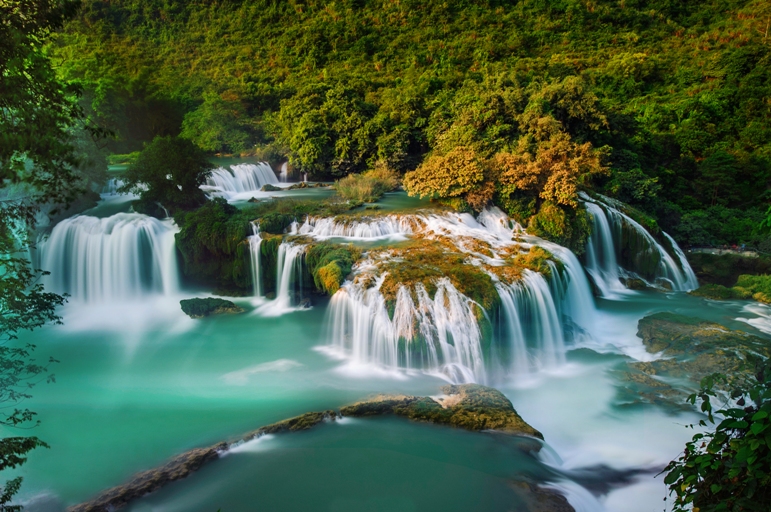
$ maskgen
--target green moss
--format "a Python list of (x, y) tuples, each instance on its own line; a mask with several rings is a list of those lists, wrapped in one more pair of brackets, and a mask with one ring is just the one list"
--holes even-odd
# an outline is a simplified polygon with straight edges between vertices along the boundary
[(392, 313), (398, 290), (403, 285), (414, 290), (414, 285), (420, 283), (424, 285), (430, 297), (433, 298), (436, 292), (436, 280), (446, 276), (458, 291), (476, 302), (488, 312), (492, 312), (499, 304), (499, 297), (490, 276), (479, 267), (466, 263), (467, 254), (455, 252), (453, 246), (434, 240), (417, 240), (410, 245), (396, 252), (395, 257), (382, 267), (388, 274), (380, 287)]
[(691, 295), (712, 299), (719, 300), (747, 299), (752, 297), (752, 294), (744, 292), (735, 288), (731, 288), (716, 284), (706, 284), (697, 289), (690, 292)]
[(587, 212), (582, 209), (575, 210), (559, 206), (547, 201), (542, 204), (538, 212), (529, 219), (527, 232), (569, 248), (578, 255), (583, 254), (591, 229), (590, 219)]
[(190, 212), (179, 212), (174, 219), (181, 229), (176, 235), (176, 246), (182, 256), (182, 274), (190, 281), (223, 289), (246, 290), (252, 286), (248, 250), (245, 239), (251, 232), (251, 217), (248, 211), (235, 208), (223, 199), (216, 199), (206, 203), (202, 207)]
[(306, 263), (317, 290), (325, 292), (331, 296), (337, 291), (344, 280), (351, 272), (353, 265), (361, 256), (361, 250), (349, 244), (335, 244), (323, 242), (311, 246), (306, 254)]
[(289, 214), (285, 214), (276, 212), (272, 212), (264, 215), (259, 219), (259, 227), (261, 233), (279, 234), (283, 234), (295, 219), (295, 217)]
[(183, 312), (192, 318), (201, 318), (212, 315), (221, 314), (233, 314), (245, 311), (230, 301), (218, 298), (195, 298), (180, 301), (180, 305)]
[(355, 417), (394, 414), (414, 420), (452, 426), (474, 431), (494, 430), (512, 434), (532, 436), (543, 440), (542, 434), (528, 424), (519, 416), (509, 400), (500, 392), (492, 388), (475, 384), (443, 386), (442, 392), (448, 396), (442, 399), (401, 395), (388, 395), (375, 397), (371, 399), (340, 408), (341, 415)]

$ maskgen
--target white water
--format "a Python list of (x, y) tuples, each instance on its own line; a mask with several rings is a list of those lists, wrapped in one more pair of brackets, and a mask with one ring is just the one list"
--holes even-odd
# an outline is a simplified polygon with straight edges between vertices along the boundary
[(259, 230), (259, 226), (256, 224), (252, 224), (252, 235), (248, 237), (250, 253), (251, 272), (253, 285), (253, 293), (254, 297), (259, 298), (263, 296), (262, 290), (261, 269), (261, 255), (260, 251), (262, 240)]
[(230, 166), (230, 170), (222, 168), (215, 169), (207, 180), (206, 184), (201, 186), (202, 190), (213, 196), (223, 197), (229, 200), (237, 198), (238, 194), (246, 194), (260, 191), (265, 184), (278, 184), (279, 180), (271, 168), (267, 163), (251, 164), (242, 163)]
[(342, 238), (365, 240), (390, 239), (404, 239), (413, 232), (417, 218), (404, 216), (390, 215), (385, 217), (381, 217), (370, 220), (354, 221), (338, 221), (332, 217), (316, 217), (308, 216), (303, 224), (293, 231), (299, 234), (311, 236), (317, 239)]
[(281, 166), (279, 178), (280, 182), (285, 183), (289, 181), (288, 178), (288, 162), (284, 162)]
[(329, 335), (331, 343), (350, 358), (354, 364), (376, 364), (391, 368), (417, 369), (437, 374), (452, 382), (485, 382), (486, 374), (481, 345), (481, 335), (471, 301), (457, 291), (447, 279), (438, 279), (436, 295), (431, 299), (425, 287), (419, 283), (414, 288), (417, 303), (408, 288), (403, 285), (397, 293), (393, 319), (389, 318), (385, 299), (380, 291), (381, 278), (374, 287), (368, 289), (348, 281), (332, 298), (329, 308)]
[(104, 219), (87, 216), (78, 216), (64, 220), (55, 226), (48, 239), (39, 244), (38, 255), (41, 267), (52, 273), (44, 278), (46, 289), (59, 293), (69, 293), (74, 299), (90, 302), (134, 300), (148, 293), (170, 295), (179, 289), (174, 237), (177, 229), (171, 221), (161, 221), (144, 215), (132, 213), (120, 213)]
[(594, 229), (587, 246), (587, 263), (586, 268), (605, 297), (616, 298), (622, 290), (619, 286), (619, 278), (624, 270), (634, 273), (635, 269), (623, 269), (618, 265), (617, 256), (621, 251), (621, 241), (623, 228), (631, 229), (648, 248), (645, 253), (635, 256), (644, 258), (657, 257), (659, 262), (655, 277), (669, 281), (675, 291), (688, 291), (698, 287), (698, 282), (694, 273), (681, 250), (670, 236), (662, 231), (662, 233), (671, 244), (677, 258), (678, 263), (645, 228), (633, 219), (612, 205), (610, 200), (604, 203), (599, 203), (582, 192), (581, 196), (587, 209), (593, 218)]
[[(561, 322), (553, 296), (547, 281), (542, 275), (525, 269), (522, 280), (512, 285), (500, 284), (496, 287), (501, 298), (502, 310), (507, 332), (511, 361), (510, 367), (514, 375), (520, 376), (544, 368), (555, 368), (565, 363), (565, 338)], [(534, 346), (528, 347), (528, 339)]]
[(279, 246), (277, 258), (276, 295), (275, 299), (257, 309), (258, 314), (265, 316), (278, 316), (298, 309), (292, 304), (294, 293), (302, 291), (302, 272), (303, 260), (307, 246), (300, 244), (293, 244), (284, 242)]

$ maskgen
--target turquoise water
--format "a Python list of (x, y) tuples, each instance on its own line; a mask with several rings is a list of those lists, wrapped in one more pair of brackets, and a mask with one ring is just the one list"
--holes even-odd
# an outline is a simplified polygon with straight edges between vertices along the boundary
[[(37, 386), (28, 405), (39, 413), (42, 424), (33, 432), (52, 446), (35, 451), (20, 472), (25, 478), (22, 496), (27, 499), (44, 494), (54, 496), (59, 508), (82, 501), (105, 488), (126, 482), (134, 472), (153, 467), (184, 450), (234, 438), (257, 427), (309, 411), (335, 408), (374, 393), (397, 392), (421, 395), (437, 394), (443, 381), (432, 376), (351, 365), (324, 354), (326, 300), (316, 300), (314, 308), (266, 319), (252, 313), (195, 320), (187, 318), (178, 307), (179, 297), (155, 296), (136, 304), (100, 305), (69, 304), (63, 311), (66, 325), (41, 329), (23, 339), (38, 344), (38, 354), (58, 358), (56, 384)], [(497, 436), (469, 433), (392, 419), (350, 420), (305, 433), (278, 435), (243, 453), (229, 455), (188, 480), (176, 484), (136, 504), (134, 510), (246, 510), (251, 500), (259, 500), (267, 509), (302, 510), (314, 503), (322, 510), (351, 510), (362, 507), (377, 510), (468, 510), (471, 503), (484, 503), (482, 510), (510, 510), (517, 499), (509, 484), (526, 476), (540, 481), (557, 471), (604, 465), (621, 468), (661, 466), (677, 454), (691, 433), (682, 427), (694, 415), (674, 415), (651, 406), (629, 409), (619, 406), (613, 370), (642, 347), (635, 335), (637, 318), (656, 310), (678, 311), (755, 331), (736, 317), (754, 317), (742, 310), (747, 303), (718, 303), (678, 294), (639, 293), (622, 302), (600, 302), (603, 320), (596, 337), (607, 340), (569, 353), (565, 368), (497, 384), (527, 421), (544, 433), (548, 445), (537, 462)], [(657, 505), (664, 496), (663, 483), (648, 476), (607, 496), (581, 496), (596, 510), (650, 510), (628, 499), (639, 494)]]

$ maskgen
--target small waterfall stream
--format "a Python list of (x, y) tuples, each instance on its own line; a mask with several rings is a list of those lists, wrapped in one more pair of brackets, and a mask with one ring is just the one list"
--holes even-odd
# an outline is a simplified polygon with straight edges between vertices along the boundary
[(387, 238), (405, 237), (414, 232), (415, 217), (391, 215), (369, 220), (342, 222), (338, 221), (333, 217), (316, 217), (308, 216), (303, 224), (292, 232), (298, 234), (311, 236), (317, 239), (336, 238), (347, 238), (367, 240), (373, 240)]
[(43, 279), (47, 289), (59, 293), (68, 293), (76, 300), (89, 302), (120, 301), (137, 299), (148, 293), (171, 294), (179, 289), (174, 237), (177, 229), (170, 220), (162, 221), (144, 215), (132, 213), (120, 213), (104, 219), (87, 216), (78, 216), (67, 219), (56, 225), (47, 240), (39, 244), (38, 255), (41, 267), (52, 273)]
[(302, 278), (303, 272), (303, 260), (308, 246), (303, 244), (296, 244), (284, 242), (278, 247), (276, 285), (276, 295), (275, 299), (257, 309), (258, 314), (265, 316), (279, 316), (285, 313), (295, 310), (298, 302), (297, 297), (302, 294), (303, 286)]
[(260, 236), (259, 225), (252, 223), (252, 235), (248, 237), (248, 239), (250, 254), (251, 272), (253, 285), (253, 293), (254, 297), (259, 298), (263, 296), (262, 290), (261, 269), (261, 249), (262, 237)]
[(248, 193), (260, 191), (265, 184), (277, 184), (279, 181), (272, 169), (267, 163), (262, 162), (258, 164), (238, 164), (230, 166), (230, 170), (222, 168), (215, 169), (201, 189), (212, 195), (225, 197), (229, 199), (236, 194)]
[[(611, 200), (601, 203), (582, 193), (581, 196), (593, 222), (593, 231), (587, 246), (586, 270), (592, 277), (603, 296), (611, 298), (626, 290), (619, 280), (626, 273), (630, 272), (644, 279), (653, 281), (662, 279), (670, 283), (672, 289), (678, 291), (688, 291), (698, 287), (698, 281), (680, 248), (668, 234), (662, 231), (662, 234), (669, 243), (677, 261), (670, 254), (643, 226), (626, 214), (614, 207)], [(625, 233), (635, 254), (626, 255), (624, 264), (619, 263)]]

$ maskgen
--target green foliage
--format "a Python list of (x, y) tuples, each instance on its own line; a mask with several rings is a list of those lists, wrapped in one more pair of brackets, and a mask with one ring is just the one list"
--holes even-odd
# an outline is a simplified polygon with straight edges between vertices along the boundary
[[(690, 396), (688, 400), (694, 406), (699, 399), (701, 410), (707, 414), (707, 421), (715, 426), (714, 430), (696, 434), (686, 445), (684, 453), (665, 468), (665, 482), (674, 498), (674, 511), (696, 510), (700, 512), (727, 511), (766, 511), (771, 500), (771, 365), (766, 361), (751, 381), (739, 386), (731, 395), (732, 404), (715, 411), (712, 402), (717, 396), (713, 388), (718, 381), (727, 381), (726, 377), (718, 374), (702, 379), (700, 391)], [(706, 428), (707, 422), (702, 420), (699, 425)], [(715, 415), (722, 417), (717, 423)]]
[(230, 205), (223, 198), (216, 198), (198, 209), (190, 212), (179, 211), (174, 217), (181, 230), (175, 235), (176, 245), (182, 256), (184, 275), (195, 282), (217, 286), (226, 289), (248, 289), (252, 286), (248, 255), (248, 246), (245, 239), (251, 234), (250, 222), (253, 218), (249, 212), (240, 210)]
[[(86, 0), (79, 18), (67, 25), (52, 51), (62, 61), (62, 75), (83, 84), (97, 119), (120, 134), (115, 145), (178, 133), (184, 115), (186, 132), (211, 148), (226, 149), (226, 139), (247, 140), (262, 146), (276, 144), (299, 172), (338, 177), (362, 171), (381, 160), (400, 172), (414, 170), (431, 155), (444, 157), (456, 148), (472, 148), (483, 161), (500, 152), (523, 155), (523, 164), (537, 163), (539, 148), (557, 134), (578, 150), (589, 142), (594, 151), (610, 146), (609, 175), (586, 184), (644, 210), (671, 233), (684, 217), (690, 223), (709, 207), (737, 210), (766, 209), (771, 178), (771, 48), (767, 38), (768, 2), (749, 0), (677, 2), (665, 0), (619, 5), (614, 1), (517, 2), (362, 1), (329, 3), (221, 2), (211, 4), (126, 0), (108, 2)], [(491, 201), (508, 208), (522, 199), (522, 188), (492, 197), (490, 188), (481, 188), (461, 201), (475, 209)], [(724, 228), (701, 218), (702, 238), (739, 242), (748, 232), (735, 222)], [(571, 180), (560, 180), (570, 185), (535, 201), (572, 202)], [(494, 173), (483, 178), (484, 183), (496, 183)], [(685, 242), (690, 229), (675, 234)], [(530, 148), (518, 151), (523, 139)]]
[(190, 140), (199, 147), (207, 151), (231, 153), (241, 153), (252, 145), (249, 134), (249, 120), (243, 105), (237, 100), (224, 100), (221, 95), (211, 92), (205, 92), (203, 96), (203, 103), (196, 109), (186, 114), (182, 123), (182, 128), (180, 136)]
[(740, 275), (734, 288), (737, 292), (749, 295), (756, 300), (767, 303), (771, 303), (771, 275)]
[(379, 199), (384, 193), (392, 191), (399, 187), (400, 177), (394, 171), (383, 166), (379, 166), (374, 169), (365, 172), (361, 174), (352, 174), (341, 179), (335, 183), (334, 187), (338, 195), (348, 200), (356, 203), (373, 202)]
[(590, 224), (587, 212), (580, 209), (576, 210), (556, 205), (550, 202), (545, 202), (537, 213), (531, 217), (527, 228), (530, 233), (570, 248), (578, 255), (583, 254), (590, 232)]
[(176, 211), (193, 209), (205, 203), (206, 197), (199, 187), (204, 184), (211, 171), (212, 167), (203, 151), (188, 140), (180, 138), (158, 137), (141, 152), (123, 177), (124, 185), (120, 188), (120, 192), (132, 192), (140, 195), (139, 206), (148, 213), (157, 212), (156, 205), (160, 205), (173, 215)]
[(344, 280), (351, 272), (353, 265), (361, 256), (361, 251), (353, 246), (334, 244), (324, 242), (312, 246), (307, 252), (305, 261), (312, 276), (317, 289), (332, 295), (337, 291)]

